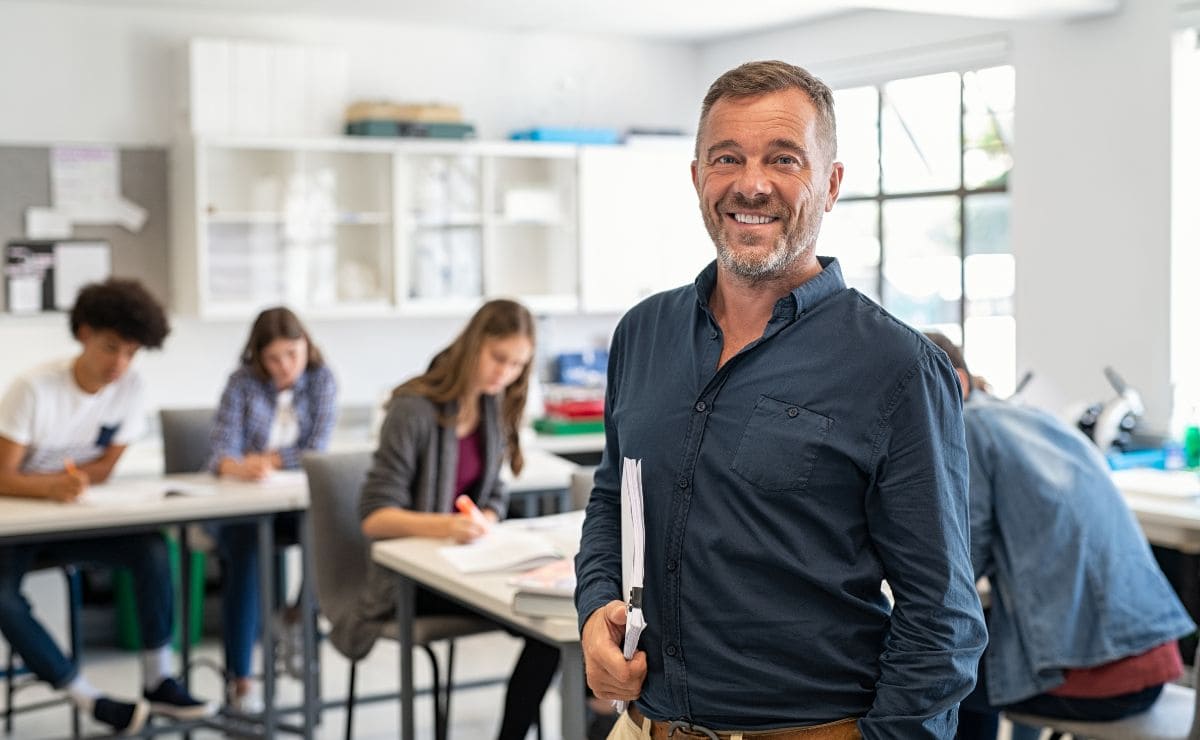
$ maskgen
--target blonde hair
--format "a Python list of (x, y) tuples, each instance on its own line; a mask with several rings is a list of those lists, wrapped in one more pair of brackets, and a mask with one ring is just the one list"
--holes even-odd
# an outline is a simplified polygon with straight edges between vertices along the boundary
[[(497, 299), (486, 303), (471, 317), (466, 326), (451, 344), (435, 355), (426, 372), (404, 382), (393, 391), (392, 398), (404, 394), (421, 395), (438, 405), (459, 401), (466, 396), (472, 384), (485, 340), (504, 339), (517, 335), (527, 337), (531, 344), (535, 343), (534, 320), (528, 309), (514, 300)], [(520, 448), (519, 430), (527, 398), (532, 365), (532, 359), (516, 379), (504, 389), (501, 407), (501, 425), (507, 446), (510, 465), (514, 474), (519, 474), (523, 466), (523, 456)], [(438, 420), (444, 427), (456, 422), (456, 416)]]

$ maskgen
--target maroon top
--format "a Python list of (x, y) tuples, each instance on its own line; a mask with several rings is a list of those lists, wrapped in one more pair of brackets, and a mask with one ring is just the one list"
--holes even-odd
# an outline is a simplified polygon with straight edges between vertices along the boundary
[(458, 460), (455, 485), (455, 497), (465, 493), (481, 480), (483, 472), (483, 447), (482, 424), (470, 434), (458, 440)]
[(1183, 668), (1179, 648), (1174, 640), (1138, 655), (1131, 656), (1098, 666), (1084, 669), (1066, 669), (1065, 674), (1066, 680), (1063, 684), (1047, 692), (1049, 695), (1078, 698), (1109, 698), (1139, 691), (1177, 679), (1183, 674)]

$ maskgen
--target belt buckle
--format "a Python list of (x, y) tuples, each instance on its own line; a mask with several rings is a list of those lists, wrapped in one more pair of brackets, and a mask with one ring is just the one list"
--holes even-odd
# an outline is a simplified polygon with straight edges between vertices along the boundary
[(708, 738), (710, 740), (721, 740), (716, 732), (702, 726), (682, 720), (674, 720), (669, 723), (667, 730), (667, 738), (672, 738), (677, 731), (681, 730), (687, 733)]

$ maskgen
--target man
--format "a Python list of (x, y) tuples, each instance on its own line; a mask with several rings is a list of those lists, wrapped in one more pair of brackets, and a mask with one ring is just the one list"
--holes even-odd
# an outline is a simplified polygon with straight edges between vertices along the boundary
[[(160, 533), (151, 533), (0, 547), (0, 632), (38, 678), (65, 692), (80, 708), (121, 735), (136, 733), (152, 711), (187, 720), (209, 715), (214, 708), (190, 696), (172, 676), (171, 636), (173, 596), (166, 548)], [(143, 382), (129, 364), (141, 347), (159, 348), (169, 330), (161, 305), (136, 281), (112, 279), (82, 288), (70, 315), (70, 327), (82, 350), (77, 356), (34, 368), (16, 379), (0, 402), (0, 495), (40, 498), (71, 505), (93, 484), (106, 481), (128, 444), (144, 431)], [(20, 589), (23, 576), (35, 563), (94, 564), (131, 569), (134, 579), (143, 645), (144, 699), (130, 702), (107, 698), (80, 673), (34, 616)]]
[[(948, 738), (954, 734), (957, 704), (970, 691), (986, 635), (968, 561), (965, 444), (953, 371), (937, 348), (844, 283), (838, 262), (815, 254), (821, 219), (837, 200), (843, 169), (836, 156), (832, 92), (803, 69), (779, 62), (756, 62), (737, 67), (714, 82), (702, 105), (692, 176), (717, 257), (690, 286), (651, 297), (622, 318), (612, 342), (606, 403), (606, 447), (587, 512), (578, 564), (577, 603), (589, 685), (601, 699), (636, 700), (609, 737), (663, 737), (674, 723), (726, 737), (753, 731), (756, 738)], [(625, 611), (621, 590), (620, 469), (622, 458), (641, 459), (645, 507), (646, 568), (642, 604), (647, 625), (633, 661), (622, 657)], [(880, 586), (886, 578), (896, 598), (892, 609)]]
[(1158, 567), (1143, 536), (1109, 474), (1107, 465), (1097, 448), (1079, 432), (1045, 412), (999, 401), (974, 386), (960, 350), (942, 334), (927, 334), (947, 355), (960, 377), (970, 466), (971, 558), (975, 577), (988, 577), (992, 587), (988, 622), (991, 638), (980, 667), (977, 688), (962, 705), (959, 738), (996, 738), (997, 712), (1005, 708), (1045, 716), (1096, 721), (1113, 720), (1143, 711), (1156, 701), (1164, 683), (1180, 677), (1183, 668), (1175, 640), (1196, 628)]

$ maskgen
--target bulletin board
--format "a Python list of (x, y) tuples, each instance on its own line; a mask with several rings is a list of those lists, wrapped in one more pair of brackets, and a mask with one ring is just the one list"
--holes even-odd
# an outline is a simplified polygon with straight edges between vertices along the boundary
[[(147, 211), (146, 221), (139, 231), (131, 232), (118, 225), (76, 225), (71, 235), (72, 240), (90, 240), (107, 243), (110, 247), (112, 275), (120, 277), (138, 279), (166, 305), (170, 305), (169, 286), (168, 153), (166, 148), (119, 148), (121, 194)], [(0, 145), (0, 249), (11, 241), (25, 239), (25, 212), (28, 207), (51, 206), (50, 146), (10, 146)], [(3, 284), (0, 280), (0, 307), (7, 305)]]

